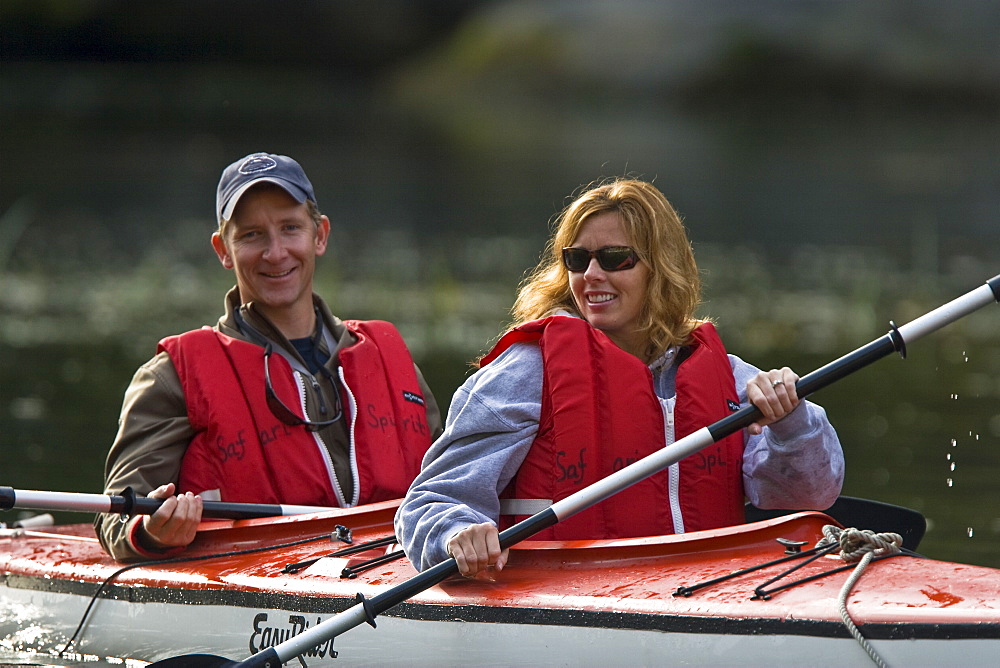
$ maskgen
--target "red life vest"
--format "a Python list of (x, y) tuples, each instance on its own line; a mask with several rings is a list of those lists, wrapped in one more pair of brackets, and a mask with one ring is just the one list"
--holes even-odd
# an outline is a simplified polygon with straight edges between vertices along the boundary
[[(606, 335), (578, 318), (555, 316), (524, 324), (507, 333), (483, 360), (485, 366), (514, 342), (538, 341), (544, 365), (541, 413), (538, 433), (521, 467), (503, 495), (519, 499), (550, 499), (555, 502), (666, 446), (665, 412), (654, 391), (651, 372), (642, 361), (617, 347)], [(671, 466), (678, 478), (672, 493), (669, 471), (659, 472), (604, 501), (535, 535), (540, 539), (593, 539), (673, 534), (680, 518), (685, 532), (742, 523), (744, 497), (742, 479), (743, 434), (738, 432)], [(704, 323), (694, 331), (690, 355), (680, 364), (676, 379), (677, 401), (673, 431), (678, 439), (731, 414), (739, 407), (734, 378), (726, 352), (712, 324)], [(672, 501), (682, 517), (673, 517)]]
[[(263, 348), (210, 329), (201, 329), (162, 339), (159, 348), (168, 352), (181, 380), (191, 425), (198, 433), (191, 442), (182, 461), (178, 485), (179, 492), (219, 489), (223, 501), (328, 506), (338, 506), (336, 479), (326, 446), (316, 433), (280, 422), (268, 407), (265, 398)], [(345, 500), (347, 506), (403, 497), (418, 470), (432, 438), (413, 362), (400, 335), (390, 323), (379, 321), (348, 321), (344, 323), (359, 341), (339, 351), (345, 418), (350, 420), (351, 459), (355, 498)], [(292, 409), (303, 404), (294, 372), (282, 355), (271, 355), (270, 364), (272, 387), (283, 403)]]

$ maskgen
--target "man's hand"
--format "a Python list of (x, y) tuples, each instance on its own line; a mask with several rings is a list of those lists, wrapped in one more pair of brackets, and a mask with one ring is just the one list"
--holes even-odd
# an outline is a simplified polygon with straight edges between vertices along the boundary
[(176, 487), (173, 482), (159, 487), (148, 494), (149, 498), (166, 499), (155, 513), (143, 517), (144, 542), (150, 547), (158, 551), (162, 551), (170, 548), (188, 546), (194, 539), (201, 519), (203, 506), (201, 497), (190, 493), (173, 496)]

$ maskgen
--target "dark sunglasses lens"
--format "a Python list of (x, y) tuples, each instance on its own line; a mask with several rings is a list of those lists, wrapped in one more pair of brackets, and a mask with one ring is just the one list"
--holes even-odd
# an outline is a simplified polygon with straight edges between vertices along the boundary
[(632, 248), (628, 247), (611, 247), (598, 250), (596, 253), (600, 266), (606, 271), (616, 271), (628, 269), (635, 265), (637, 258)]
[(608, 247), (593, 251), (585, 249), (568, 247), (563, 249), (563, 261), (566, 268), (572, 272), (582, 272), (587, 270), (592, 257), (596, 257), (600, 266), (603, 270), (612, 272), (630, 269), (635, 266), (638, 261), (638, 256), (631, 247), (622, 246), (620, 247)]
[(590, 260), (590, 253), (588, 250), (579, 248), (563, 248), (563, 256), (564, 264), (569, 271), (576, 272), (581, 272), (586, 270)]

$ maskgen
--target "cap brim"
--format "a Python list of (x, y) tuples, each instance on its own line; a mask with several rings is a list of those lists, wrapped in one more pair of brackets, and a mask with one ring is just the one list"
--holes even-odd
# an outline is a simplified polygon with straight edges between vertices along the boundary
[(305, 190), (293, 183), (279, 178), (269, 176), (265, 176), (246, 183), (239, 187), (232, 195), (219, 213), (220, 220), (230, 220), (237, 204), (239, 200), (250, 188), (263, 182), (270, 182), (281, 187), (299, 203), (305, 203), (308, 199), (308, 195)]

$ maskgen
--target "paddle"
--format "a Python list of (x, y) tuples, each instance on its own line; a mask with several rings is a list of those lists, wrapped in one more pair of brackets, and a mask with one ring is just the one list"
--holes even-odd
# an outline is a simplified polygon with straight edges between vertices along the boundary
[[(25, 509), (99, 513), (106, 512), (123, 514), (128, 516), (154, 513), (165, 500), (136, 496), (129, 488), (121, 495), (110, 495), (29, 490), (17, 490), (11, 487), (0, 486), (0, 510)], [(211, 518), (244, 519), (303, 514), (331, 510), (323, 507), (271, 504), (259, 504), (203, 501), (203, 516)]]
[[(756, 421), (761, 415), (759, 409), (750, 405), (715, 423), (691, 434), (623, 469), (555, 503), (548, 508), (501, 532), (500, 545), (506, 548), (582, 511)], [(341, 613), (241, 662), (235, 662), (215, 655), (197, 654), (170, 658), (151, 664), (153, 668), (217, 668), (234, 666), (274, 668), (365, 622), (375, 626), (374, 617), (458, 572), (455, 560), (449, 559), (370, 599), (357, 595), (359, 603)], [(895, 351), (905, 357), (906, 344), (942, 327), (994, 301), (1000, 301), (1000, 274), (982, 286), (898, 328), (893, 323), (890, 333), (805, 376), (796, 383), (797, 395), (804, 397)]]
[(897, 533), (903, 538), (903, 549), (916, 551), (927, 527), (926, 518), (918, 511), (909, 508), (868, 499), (846, 496), (840, 496), (830, 507), (823, 509), (761, 509), (749, 503), (745, 504), (745, 521), (749, 523), (778, 517), (807, 510), (819, 510), (837, 521), (843, 526), (870, 530), (876, 533)]

